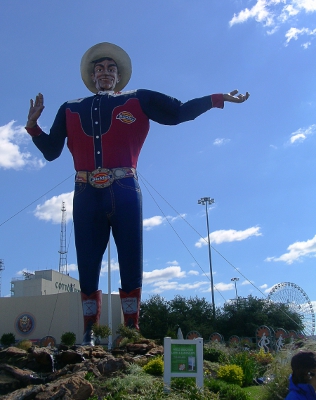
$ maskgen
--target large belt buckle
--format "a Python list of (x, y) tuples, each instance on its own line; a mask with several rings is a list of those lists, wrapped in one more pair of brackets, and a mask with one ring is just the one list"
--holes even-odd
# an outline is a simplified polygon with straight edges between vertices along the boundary
[(88, 177), (89, 182), (93, 187), (98, 188), (104, 188), (110, 186), (114, 180), (113, 174), (111, 170), (109, 169), (104, 169), (100, 168), (89, 173), (89, 179)]

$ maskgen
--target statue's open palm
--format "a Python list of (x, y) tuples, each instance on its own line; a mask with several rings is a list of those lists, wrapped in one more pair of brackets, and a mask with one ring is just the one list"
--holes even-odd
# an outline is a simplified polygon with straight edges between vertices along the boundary
[(28, 127), (32, 127), (36, 125), (37, 121), (41, 114), (44, 109), (44, 100), (43, 96), (40, 92), (36, 97), (34, 102), (32, 98), (30, 101), (30, 109), (29, 109), (27, 125)]

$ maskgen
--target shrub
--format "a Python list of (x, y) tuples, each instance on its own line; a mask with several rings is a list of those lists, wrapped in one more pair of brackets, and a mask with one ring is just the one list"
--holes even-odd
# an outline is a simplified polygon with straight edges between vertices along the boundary
[[(176, 399), (189, 400), (219, 400), (218, 394), (211, 392), (207, 387), (202, 390), (196, 386), (196, 382), (195, 378), (172, 378), (171, 383), (171, 391), (168, 395), (168, 398)], [(164, 396), (160, 399), (165, 398)], [(152, 399), (157, 399), (153, 397)]]
[(62, 334), (61, 339), (61, 343), (67, 346), (73, 346), (76, 342), (76, 337), (75, 333), (71, 332), (66, 332)]
[(4, 333), (1, 337), (0, 341), (3, 346), (9, 346), (15, 343), (15, 335), (12, 333)]
[(274, 358), (272, 354), (269, 352), (266, 353), (263, 349), (260, 349), (259, 352), (256, 352), (251, 354), (254, 359), (255, 359), (258, 367), (258, 376), (263, 376), (267, 370), (269, 366), (273, 361)]
[(118, 345), (121, 349), (122, 348), (126, 347), (129, 343), (133, 342), (133, 340), (129, 338), (125, 337), (121, 339)]
[(31, 341), (29, 340), (23, 340), (21, 341), (17, 344), (17, 346), (18, 348), (28, 351), (32, 346), (33, 345)]
[(219, 394), (219, 399), (224, 400), (250, 400), (250, 398), (248, 394), (242, 389), (238, 385), (232, 384), (227, 383), (218, 379), (214, 379), (210, 378), (212, 379), (205, 379), (204, 382), (204, 386), (213, 392)]
[(235, 384), (240, 386), (242, 385), (244, 376), (242, 368), (240, 366), (232, 364), (227, 364), (229, 365), (223, 365), (219, 367), (217, 375), (219, 379), (221, 379), (228, 383), (230, 383)]
[(84, 378), (89, 381), (92, 382), (94, 381), (95, 377), (94, 373), (91, 371), (90, 371), (86, 373)]
[(243, 372), (243, 385), (245, 386), (249, 386), (254, 383), (253, 382), (254, 378), (257, 376), (258, 370), (258, 365), (256, 361), (257, 360), (252, 357), (251, 353), (247, 352), (243, 351), (245, 352), (240, 352), (233, 355), (230, 359), (231, 363), (237, 365), (241, 367)]
[(107, 397), (99, 396), (96, 398), (101, 399), (117, 400), (144, 399), (142, 398), (151, 399), (159, 399), (163, 397), (156, 395), (156, 389), (154, 383), (159, 382), (160, 386), (159, 391), (163, 393), (163, 384), (158, 380), (156, 381), (155, 378), (145, 373), (143, 369), (133, 364), (128, 367), (126, 374), (103, 380), (102, 383), (102, 393), (106, 393)]
[(272, 363), (273, 359), (273, 355), (269, 352), (266, 353), (262, 348), (258, 351), (260, 352), (253, 353), (255, 358), (257, 361), (259, 363), (264, 366), (265, 366)]
[(111, 335), (111, 330), (107, 325), (93, 324), (92, 327), (92, 329), (94, 333), (94, 335), (101, 338), (105, 338)]
[(213, 362), (219, 362), (223, 363), (227, 362), (229, 357), (228, 356), (227, 349), (222, 345), (218, 344), (214, 343), (216, 344), (208, 344), (204, 346), (203, 352), (203, 356), (204, 360), (210, 361)]
[(161, 356), (159, 356), (149, 361), (143, 368), (143, 370), (147, 373), (152, 375), (159, 376), (163, 375), (164, 368), (164, 364), (163, 360)]
[(171, 381), (171, 388), (180, 391), (187, 390), (192, 388), (196, 386), (196, 379), (194, 378), (188, 377), (190, 378), (173, 378)]
[(141, 334), (136, 329), (127, 327), (122, 324), (121, 323), (118, 327), (117, 332), (116, 332), (124, 338), (131, 339), (128, 341), (133, 342), (134, 342), (142, 338)]

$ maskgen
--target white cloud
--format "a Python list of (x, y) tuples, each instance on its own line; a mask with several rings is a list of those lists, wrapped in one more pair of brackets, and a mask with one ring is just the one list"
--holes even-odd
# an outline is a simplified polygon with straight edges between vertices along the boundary
[(283, 23), (287, 21), (289, 18), (294, 16), (298, 14), (299, 13), (299, 9), (294, 7), (292, 4), (287, 4), (289, 5), (284, 6), (278, 18), (279, 21)]
[(230, 142), (230, 139), (220, 138), (216, 138), (213, 143), (213, 144), (217, 146), (221, 146), (226, 144)]
[(164, 222), (165, 218), (161, 216), (153, 216), (155, 217), (148, 218), (143, 220), (143, 226), (145, 230), (148, 230), (152, 229), (152, 228), (160, 225)]
[[(312, 306), (315, 312), (316, 308), (316, 301), (311, 301)], [(316, 340), (316, 337), (315, 338)]]
[(67, 264), (67, 271), (69, 272), (73, 272), (78, 271), (78, 265), (76, 264)]
[(262, 284), (264, 285), (259, 286), (259, 288), (264, 289), (265, 289), (269, 286), (266, 284)]
[(181, 267), (179, 266), (170, 266), (163, 269), (156, 269), (152, 271), (148, 272), (143, 271), (143, 280), (144, 284), (151, 284), (156, 283), (159, 281), (168, 281), (175, 278), (180, 279), (180, 278), (184, 278), (186, 275), (185, 271), (181, 271)]
[[(276, 32), (282, 24), (288, 23), (295, 18), (295, 23), (297, 24), (299, 20), (299, 14), (303, 12), (308, 13), (312, 13), (316, 11), (316, 0), (257, 0), (253, 7), (242, 9), (239, 13), (235, 14), (229, 22), (230, 26), (243, 23), (251, 19), (253, 19), (267, 27), (271, 28), (267, 33), (270, 35)], [(299, 29), (295, 27), (291, 27), (285, 34), (287, 45), (291, 39), (297, 40), (298, 35), (315, 35), (316, 31), (305, 27)], [(305, 45), (304, 48), (309, 47)]]
[(244, 286), (247, 285), (249, 285), (255, 282), (247, 280), (245, 280), (240, 284)]
[(275, 33), (279, 30), (279, 26), (276, 26), (271, 29), (267, 31), (267, 35), (269, 35), (269, 36), (274, 34)]
[(160, 281), (153, 284), (153, 292), (157, 293), (161, 293), (166, 290), (179, 291), (196, 290), (200, 289), (204, 286), (209, 284), (209, 282), (205, 281), (196, 282), (192, 283), (182, 283), (182, 284), (176, 281)]
[(270, 261), (279, 262), (284, 262), (289, 265), (296, 261), (302, 261), (302, 257), (316, 257), (316, 234), (313, 238), (308, 240), (304, 242), (296, 242), (287, 247), (288, 252), (278, 257), (269, 257), (264, 261), (272, 262)]
[[(293, 38), (293, 40), (297, 40), (300, 35), (315, 36), (316, 34), (316, 29), (312, 30), (308, 28), (302, 28), (300, 29), (293, 27), (287, 31), (285, 35), (286, 39), (286, 46)], [(308, 47), (307, 45), (306, 49)]]
[(304, 49), (307, 49), (311, 44), (311, 42), (307, 42), (301, 45)]
[(54, 224), (61, 224), (62, 212), (61, 210), (63, 201), (65, 203), (66, 213), (66, 222), (72, 220), (73, 200), (73, 190), (72, 192), (66, 193), (56, 196), (54, 196), (40, 205), (37, 205), (35, 211), (34, 209), (34, 214), (38, 219), (52, 222)]
[(30, 137), (22, 126), (14, 126), (15, 121), (12, 121), (7, 124), (0, 127), (0, 168), (9, 169), (13, 169), (18, 170), (22, 168), (27, 166), (35, 168), (42, 168), (46, 163), (42, 160), (32, 156), (30, 152), (26, 151), (24, 146), (31, 141)]
[[(252, 227), (242, 231), (237, 231), (232, 229), (228, 230), (220, 230), (210, 233), (209, 237), (211, 243), (220, 244), (226, 242), (230, 242), (246, 240), (248, 238), (252, 236), (259, 236), (263, 235), (259, 232), (261, 227)], [(195, 243), (195, 246), (199, 248), (208, 244), (208, 240), (206, 236), (205, 238), (200, 238), (198, 242)]]
[(174, 217), (170, 216), (165, 217), (168, 219), (168, 221), (172, 223), (180, 219), (184, 219), (186, 216), (186, 214), (184, 213), (182, 214), (180, 214)]
[(150, 230), (165, 223), (167, 221), (169, 221), (171, 224), (179, 219), (184, 219), (186, 216), (186, 214), (181, 214), (179, 215), (174, 217), (170, 216), (165, 217), (159, 216), (154, 216), (150, 218), (147, 218), (143, 220), (143, 226), (145, 230)]
[(180, 264), (175, 260), (173, 261), (169, 261), (168, 260), (167, 265), (172, 265), (177, 266)]
[(296, 131), (292, 133), (289, 142), (291, 144), (293, 144), (297, 142), (301, 142), (300, 143), (306, 140), (307, 136), (310, 136), (316, 133), (316, 124), (313, 124), (306, 128), (301, 128)]
[(191, 270), (188, 274), (184, 271), (181, 268), (176, 261), (172, 261), (167, 263), (172, 265), (162, 269), (156, 269), (152, 271), (143, 273), (143, 279), (144, 287), (153, 293), (161, 293), (165, 291), (170, 290), (177, 292), (181, 291), (196, 290), (200, 290), (204, 287), (208, 287), (210, 283), (208, 279), (204, 279), (200, 281), (179, 282), (190, 275), (198, 275), (200, 274), (196, 271)]
[(74, 272), (78, 271), (78, 267), (77, 264), (67, 264), (67, 271), (70, 272)]
[[(119, 271), (119, 263), (113, 259), (111, 259), (110, 264), (111, 271)], [(108, 273), (108, 263), (107, 261), (103, 261), (102, 263), (101, 270), (101, 276), (102, 276)]]
[(314, 0), (293, 0), (293, 4), (300, 10), (304, 10), (306, 12), (315, 12), (316, 10), (316, 1)]
[(267, 287), (267, 284), (266, 287), (264, 291), (264, 293), (268, 295), (272, 289), (275, 285), (271, 286), (272, 287)]
[(250, 19), (254, 19), (258, 22), (262, 23), (267, 26), (271, 25), (277, 22), (284, 23), (291, 17), (297, 16), (301, 12), (311, 13), (316, 11), (316, 0), (257, 0), (256, 4), (251, 8), (246, 8), (240, 11), (237, 15), (235, 13), (229, 24), (231, 26), (239, 23), (243, 23)]
[(250, 9), (246, 8), (238, 13), (239, 14), (234, 14), (233, 18), (229, 22), (230, 26), (233, 26), (234, 24), (243, 23), (250, 19), (254, 19), (258, 22), (264, 23), (264, 25), (268, 26), (272, 24), (274, 16), (273, 12), (269, 8), (269, 0), (257, 0), (257, 3)]
[(19, 276), (25, 276), (25, 274), (29, 274), (33, 275), (36, 273), (33, 271), (31, 271), (26, 268), (23, 269), (19, 271), (18, 271), (16, 275)]
[[(226, 283), (221, 282), (214, 284), (215, 288), (215, 292), (216, 290), (219, 291), (228, 291), (234, 289), (234, 283)], [(208, 290), (211, 291), (211, 288)]]

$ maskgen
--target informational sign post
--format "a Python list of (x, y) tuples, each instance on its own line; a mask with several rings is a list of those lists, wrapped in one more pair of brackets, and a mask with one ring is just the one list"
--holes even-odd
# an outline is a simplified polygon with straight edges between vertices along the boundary
[(203, 388), (203, 338), (197, 338), (193, 340), (176, 339), (172, 339), (169, 337), (164, 337), (164, 383), (166, 391), (170, 391), (171, 378), (176, 377), (194, 377), (196, 380), (196, 385), (201, 388)]

